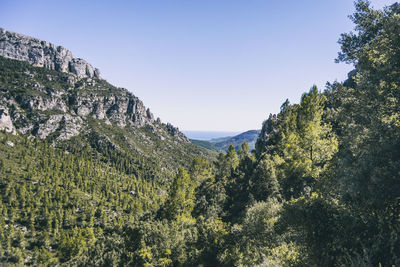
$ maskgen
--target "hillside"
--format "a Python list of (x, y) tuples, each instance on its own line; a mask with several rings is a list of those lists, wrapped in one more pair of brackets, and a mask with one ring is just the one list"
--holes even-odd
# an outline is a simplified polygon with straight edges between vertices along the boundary
[(222, 152), (225, 151), (217, 147), (209, 141), (202, 140), (190, 139), (191, 143), (199, 147), (200, 147), (213, 151), (218, 152)]
[(224, 151), (228, 149), (230, 144), (234, 145), (236, 149), (239, 149), (243, 142), (249, 143), (249, 147), (250, 151), (254, 149), (256, 141), (261, 131), (259, 130), (250, 130), (248, 131), (247, 131), (232, 137), (227, 137), (212, 139), (208, 141), (216, 147)]
[(114, 231), (146, 213), (156, 211), (164, 201), (172, 179), (180, 166), (190, 167), (193, 159), (200, 158), (214, 159), (216, 154), (193, 145), (179, 129), (154, 117), (150, 110), (143, 105), (142, 101), (126, 89), (113, 86), (100, 77), (100, 72), (84, 60), (73, 58), (71, 51), (44, 41), (0, 29), (0, 178), (0, 263), (15, 264), (23, 262), (29, 265), (49, 264), (53, 265), (68, 261), (72, 256), (86, 251), (96, 241), (107, 237)]
[(167, 179), (155, 164), (147, 161), (142, 157), (134, 157), (130, 154), (119, 155), (111, 150), (104, 151), (107, 156), (93, 155), (93, 150), (88, 147), (79, 148), (79, 151), (70, 152), (52, 147), (47, 143), (37, 139), (0, 133), (0, 237), (0, 262), (16, 263), (22, 261), (29, 265), (37, 265), (41, 263), (51, 263), (51, 265), (68, 260), (72, 255), (87, 251), (87, 244), (103, 238), (110, 229), (127, 223), (144, 212), (156, 209), (161, 203), (168, 186), (153, 181)]
[[(73, 143), (87, 144), (101, 154), (104, 148), (111, 148), (121, 153), (134, 153), (158, 164), (159, 168), (172, 170), (178, 166), (188, 164), (193, 157), (198, 156), (208, 157), (212, 155), (206, 150), (202, 150), (191, 144), (184, 134), (170, 124), (163, 124), (160, 119), (155, 119), (150, 110), (143, 105), (142, 101), (135, 96), (126, 89), (113, 86), (101, 78), (98, 70), (92, 72), (93, 68), (85, 61), (73, 58), (72, 53), (65, 49), (37, 39), (6, 31), (2, 29), (0, 33), (0, 54), (8, 58), (0, 57), (0, 128), (9, 132), (35, 136), (55, 145), (68, 147)], [(78, 65), (86, 71), (79, 71)], [(32, 56), (23, 57), (27, 54)]]

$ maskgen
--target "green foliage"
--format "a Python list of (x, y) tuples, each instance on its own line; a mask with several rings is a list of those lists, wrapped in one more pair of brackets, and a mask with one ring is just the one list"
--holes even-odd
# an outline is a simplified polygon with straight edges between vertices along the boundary
[(328, 266), (347, 265), (346, 258), (350, 255), (354, 256), (356, 252), (354, 249), (357, 244), (348, 239), (348, 235), (357, 233), (349, 231), (355, 224), (355, 220), (350, 215), (348, 211), (331, 200), (324, 199), (314, 193), (309, 197), (302, 197), (285, 203), (283, 211), (278, 223), (278, 232), (280, 232), (292, 235), (290, 239), (295, 241), (299, 244), (305, 244), (301, 249), (302, 254), (307, 256), (303, 263), (307, 265)]
[(277, 241), (277, 236), (274, 232), (274, 225), (278, 217), (278, 213), (280, 209), (280, 205), (275, 199), (270, 199), (266, 202), (255, 202), (252, 206), (248, 207), (241, 223), (233, 225), (227, 239), (227, 251), (224, 256), (224, 260), (227, 264), (225, 265), (238, 266), (253, 266), (259, 264), (261, 264), (269, 253), (270, 249), (274, 247)]
[[(79, 154), (69, 153), (63, 150), (54, 148), (45, 143), (37, 140), (0, 133), (0, 154), (3, 164), (0, 174), (0, 211), (2, 215), (0, 221), (1, 234), (10, 238), (10, 242), (2, 238), (4, 253), (1, 257), (1, 262), (14, 261), (15, 248), (25, 259), (30, 258), (30, 262), (42, 262), (44, 257), (46, 262), (59, 261), (68, 261), (72, 257), (87, 253), (89, 248), (94, 246), (97, 239), (102, 237), (102, 232), (106, 231), (111, 226), (116, 228), (120, 227), (145, 211), (155, 210), (160, 206), (161, 197), (156, 194), (155, 184), (151, 181), (129, 174), (132, 165), (122, 165), (118, 164), (122, 159), (116, 154), (108, 156), (107, 160), (89, 150), (81, 149)], [(48, 253), (36, 253), (46, 249)], [(12, 142), (13, 146), (9, 146), (8, 142)], [(163, 188), (158, 184), (156, 188)], [(57, 248), (50, 251), (50, 247)]]
[(271, 139), (275, 142), (270, 144), (265, 152), (275, 164), (277, 177), (281, 187), (281, 193), (285, 199), (296, 198), (309, 193), (313, 190), (314, 184), (318, 180), (329, 164), (327, 164), (336, 152), (338, 144), (336, 136), (332, 133), (330, 125), (322, 121), (325, 100), (325, 96), (318, 92), (317, 88), (313, 86), (308, 93), (303, 95), (300, 104), (291, 106), (288, 102), (283, 105), (281, 113), (278, 116), (278, 120), (275, 124), (275, 128), (271, 134)]
[(192, 143), (197, 146), (213, 151), (217, 152), (221, 152), (223, 151), (222, 149), (215, 146), (215, 145), (208, 141), (200, 140), (190, 139), (191, 143)]
[(170, 188), (168, 197), (163, 208), (163, 217), (169, 220), (174, 220), (183, 221), (190, 220), (190, 215), (193, 209), (194, 205), (194, 191), (196, 186), (196, 182), (191, 179), (189, 174), (182, 168), (181, 168), (172, 183)]
[(199, 157), (195, 157), (192, 162), (192, 163), (190, 167), (190, 173), (191, 179), (198, 182), (202, 182), (203, 181), (211, 178), (213, 173), (212, 166), (208, 160), (204, 158)]
[[(225, 185), (227, 196), (227, 201), (225, 204), (225, 218), (231, 222), (235, 222), (238, 218), (242, 217), (246, 207), (249, 203), (250, 199), (249, 188), (249, 182), (253, 174), (254, 166), (255, 159), (253, 155), (249, 154), (248, 147), (247, 143), (243, 143), (241, 147), (237, 152), (239, 161), (239, 163), (234, 162), (233, 164), (237, 166), (232, 170), (230, 178), (228, 178)], [(229, 157), (236, 158), (236, 152), (235, 155)], [(231, 150), (233, 154), (235, 150)], [(227, 157), (229, 154), (228, 150)]]
[(192, 261), (192, 258), (195, 254), (195, 248), (187, 246), (195, 242), (196, 235), (195, 228), (190, 224), (182, 224), (181, 222), (173, 221), (151, 221), (142, 221), (134, 225), (128, 227), (124, 230), (125, 242), (125, 250), (127, 253), (122, 260), (123, 265), (136, 266), (167, 266), (171, 263), (175, 265), (183, 265)]
[(280, 189), (277, 176), (276, 165), (272, 157), (267, 154), (263, 154), (262, 158), (258, 162), (254, 170), (254, 173), (250, 179), (249, 184), (249, 190), (253, 198), (258, 201), (263, 201), (271, 197), (275, 198), (279, 198), (279, 189)]
[[(325, 94), (328, 99), (323, 118), (331, 123), (338, 138), (339, 150), (321, 180), (319, 186), (322, 194), (317, 197), (303, 198), (286, 207), (284, 217), (298, 238), (296, 242), (304, 248), (309, 264), (326, 265), (350, 265), (354, 266), (379, 265), (388, 266), (400, 264), (400, 259), (397, 252), (400, 248), (400, 240), (397, 234), (400, 228), (399, 221), (399, 150), (400, 130), (398, 120), (399, 116), (399, 69), (398, 60), (400, 53), (398, 31), (400, 25), (398, 4), (386, 8), (382, 11), (372, 9), (367, 1), (356, 1), (356, 13), (351, 17), (356, 24), (355, 33), (343, 34), (340, 40), (342, 49), (337, 60), (353, 63), (356, 69), (350, 73), (349, 79), (343, 83), (330, 84)], [(297, 218), (292, 221), (288, 218)]]

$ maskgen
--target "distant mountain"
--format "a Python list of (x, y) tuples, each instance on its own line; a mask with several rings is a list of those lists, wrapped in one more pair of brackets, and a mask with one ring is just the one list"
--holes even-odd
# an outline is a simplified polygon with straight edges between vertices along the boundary
[(236, 149), (240, 148), (243, 142), (248, 142), (250, 151), (254, 149), (256, 141), (261, 131), (262, 130), (250, 130), (248, 131), (247, 131), (232, 137), (220, 138), (210, 140), (210, 141), (214, 146), (223, 150), (226, 151), (230, 145), (230, 143), (234, 145)]
[(243, 142), (248, 142), (250, 151), (254, 149), (256, 141), (261, 131), (262, 130), (250, 130), (245, 132), (244, 132), (234, 136), (221, 137), (219, 138), (214, 138), (208, 141), (198, 140), (191, 139), (190, 141), (194, 144), (201, 147), (214, 151), (221, 152), (225, 151), (229, 148), (230, 144), (234, 145), (236, 149), (240, 148)]
[(186, 130), (182, 131), (189, 139), (200, 140), (204, 141), (208, 141), (215, 138), (228, 137), (236, 136), (237, 135), (241, 133), (242, 132), (222, 131), (191, 131)]

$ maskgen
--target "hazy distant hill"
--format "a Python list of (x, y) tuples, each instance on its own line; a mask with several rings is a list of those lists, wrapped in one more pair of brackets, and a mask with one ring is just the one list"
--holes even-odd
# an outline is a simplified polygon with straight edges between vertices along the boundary
[(250, 151), (255, 148), (255, 143), (260, 133), (260, 130), (250, 130), (245, 132), (244, 132), (234, 136), (230, 136), (217, 138), (214, 138), (208, 141), (199, 140), (191, 139), (191, 142), (196, 145), (210, 150), (219, 152), (227, 150), (230, 144), (233, 144), (237, 150), (241, 146), (243, 142), (247, 142), (249, 145)]
[(219, 138), (215, 139), (211, 139), (210, 142), (211, 143), (216, 147), (221, 149), (225, 151), (227, 150), (230, 144), (233, 144), (237, 150), (240, 146), (241, 146), (243, 142), (247, 142), (251, 151), (255, 148), (255, 143), (259, 135), (260, 131), (261, 130), (250, 130), (248, 131), (247, 131), (232, 137)]
[(212, 139), (219, 138), (223, 138), (235, 136), (241, 133), (242, 132), (224, 131), (192, 131), (184, 130), (186, 131), (181, 131), (190, 139), (205, 141), (208, 141)]

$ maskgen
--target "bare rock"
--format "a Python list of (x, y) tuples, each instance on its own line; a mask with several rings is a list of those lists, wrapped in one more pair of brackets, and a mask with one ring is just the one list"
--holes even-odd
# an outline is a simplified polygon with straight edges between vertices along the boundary
[(44, 139), (59, 128), (61, 120), (62, 120), (63, 116), (63, 115), (59, 114), (61, 115), (53, 115), (44, 123), (39, 125), (39, 127), (36, 135), (41, 139)]
[(57, 132), (58, 134), (57, 140), (67, 140), (75, 136), (79, 135), (81, 130), (83, 126), (83, 120), (79, 117), (75, 117), (68, 114), (60, 114), (56, 115), (53, 115), (49, 117), (45, 123), (39, 124), (37, 134), (36, 134), (40, 139), (44, 139), (50, 135)]
[(14, 143), (11, 141), (7, 141), (7, 143), (6, 144), (11, 147), (14, 147)]
[(14, 134), (16, 134), (16, 130), (13, 124), (11, 117), (7, 108), (5, 107), (0, 106), (0, 130), (5, 130), (6, 132), (10, 132)]
[(60, 134), (58, 138), (56, 139), (61, 140), (68, 140), (73, 137), (79, 135), (83, 126), (83, 120), (79, 117), (74, 117), (70, 115), (65, 115), (63, 118), (65, 124), (63, 128), (60, 130)]
[[(185, 135), (181, 133), (179, 129), (169, 124), (163, 124), (160, 119), (155, 120), (153, 115), (149, 109), (145, 107), (142, 101), (126, 89), (122, 88), (117, 88), (99, 79), (100, 71), (82, 59), (73, 57), (70, 51), (61, 46), (57, 46), (51, 43), (16, 33), (10, 32), (0, 28), (0, 56), (16, 60), (24, 61), (36, 66), (71, 74), (60, 77), (49, 72), (44, 79), (34, 71), (23, 70), (23, 87), (30, 87), (30, 93), (26, 94), (13, 95), (6, 91), (0, 93), (0, 129), (15, 133), (31, 134), (42, 139), (52, 136), (60, 140), (67, 140), (83, 132), (88, 122), (89, 117), (101, 120), (108, 125), (112, 124), (119, 127), (136, 128), (147, 126), (163, 141), (170, 135), (175, 138), (175, 141), (189, 142)], [(57, 83), (57, 79), (62, 79), (62, 87), (52, 85)]]
[(57, 46), (51, 43), (16, 33), (0, 28), (0, 56), (8, 58), (27, 62), (35, 66), (42, 67), (62, 72), (72, 73), (79, 78), (90, 77), (100, 78), (100, 71), (94, 68), (83, 59), (74, 58), (72, 52), (61, 46)]

